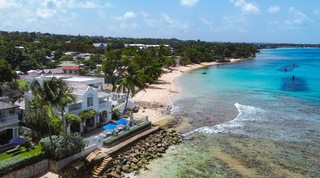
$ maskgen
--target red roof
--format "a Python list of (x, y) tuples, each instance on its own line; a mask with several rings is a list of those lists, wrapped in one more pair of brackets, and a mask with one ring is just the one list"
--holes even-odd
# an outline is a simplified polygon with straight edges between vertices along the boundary
[(59, 69), (66, 70), (73, 70), (78, 71), (79, 70), (83, 70), (86, 68), (79, 66), (64, 66)]

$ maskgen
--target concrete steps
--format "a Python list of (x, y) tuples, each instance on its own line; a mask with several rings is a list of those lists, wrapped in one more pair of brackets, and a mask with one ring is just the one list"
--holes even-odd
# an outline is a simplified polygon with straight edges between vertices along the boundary
[(93, 175), (91, 176), (95, 178), (99, 177), (103, 170), (105, 170), (106, 167), (108, 163), (112, 161), (112, 158), (107, 156), (103, 159), (103, 160), (99, 167), (98, 167), (92, 171), (91, 175)]
[(87, 163), (88, 162), (90, 162), (100, 153), (100, 149), (97, 149), (95, 150), (89, 154), (86, 158)]

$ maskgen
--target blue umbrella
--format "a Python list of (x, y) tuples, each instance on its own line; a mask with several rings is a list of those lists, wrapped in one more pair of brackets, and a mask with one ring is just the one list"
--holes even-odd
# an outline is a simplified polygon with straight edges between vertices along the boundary
[(120, 119), (116, 121), (116, 124), (120, 124), (125, 125), (128, 123), (128, 120), (124, 119)]
[(103, 126), (103, 129), (106, 130), (113, 130), (118, 127), (114, 124), (109, 123), (109, 124)]
[(24, 144), (27, 140), (26, 138), (14, 138), (10, 139), (9, 143), (14, 144), (20, 145)]

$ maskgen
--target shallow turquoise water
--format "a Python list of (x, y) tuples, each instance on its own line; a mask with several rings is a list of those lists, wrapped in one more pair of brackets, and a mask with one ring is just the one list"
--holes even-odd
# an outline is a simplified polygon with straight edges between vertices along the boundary
[[(178, 98), (174, 104), (173, 115), (180, 116), (186, 119), (190, 126), (185, 129), (185, 135), (195, 137), (195, 140), (187, 141), (177, 148), (179, 153), (172, 153), (173, 161), (167, 165), (187, 164), (194, 165), (191, 172), (188, 167), (171, 170), (170, 176), (159, 173), (159, 177), (177, 177), (177, 175), (186, 174), (190, 177), (195, 177), (201, 175), (206, 178), (208, 174), (221, 177), (221, 170), (225, 170), (225, 177), (233, 177), (232, 175), (247, 177), (250, 171), (255, 175), (259, 175), (263, 177), (316, 177), (320, 176), (320, 81), (320, 49), (312, 48), (300, 48), (298, 49), (273, 49), (263, 50), (253, 59), (230, 64), (217, 65), (192, 71), (182, 76), (178, 82), (181, 88)], [(207, 162), (212, 161), (211, 165), (215, 168), (210, 171), (200, 167), (201, 160), (184, 158), (179, 161), (178, 157), (186, 157), (185, 152), (186, 148), (193, 150), (194, 155), (200, 155), (208, 158)], [(243, 169), (235, 171), (231, 166), (236, 162), (243, 165)], [(211, 153), (218, 150), (222, 152), (223, 157), (218, 157)], [(215, 165), (219, 166), (224, 165), (224, 169), (219, 169), (219, 173), (212, 171), (216, 169)], [(230, 157), (236, 160), (225, 159)]]

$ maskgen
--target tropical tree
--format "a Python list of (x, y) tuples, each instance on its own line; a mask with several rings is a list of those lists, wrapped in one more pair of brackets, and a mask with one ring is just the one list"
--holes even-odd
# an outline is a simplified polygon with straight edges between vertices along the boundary
[(52, 79), (48, 80), (44, 80), (42, 86), (36, 79), (35, 81), (31, 83), (31, 90), (34, 96), (33, 104), (32, 102), (31, 101), (31, 106), (33, 105), (32, 104), (39, 106), (42, 110), (43, 114), (42, 115), (45, 119), (48, 126), (48, 135), (51, 142), (52, 142), (52, 136), (51, 131), (50, 118), (57, 118), (52, 110), (53, 107), (60, 108), (61, 108), (60, 105), (65, 107), (66, 103), (71, 102), (71, 100), (69, 94), (71, 93), (64, 94), (64, 92), (71, 92), (66, 89), (66, 85), (63, 81), (53, 77)]
[(118, 81), (118, 86), (117, 91), (120, 92), (127, 93), (125, 106), (123, 114), (125, 113), (127, 106), (129, 94), (131, 93), (133, 97), (139, 90), (144, 90), (144, 84), (141, 79), (136, 74), (128, 72)]
[(12, 81), (14, 77), (12, 69), (10, 64), (5, 60), (0, 59), (0, 83), (4, 82), (8, 82)]
[(60, 80), (60, 86), (59, 91), (57, 97), (58, 98), (57, 105), (56, 105), (59, 109), (61, 114), (61, 118), (63, 123), (63, 133), (65, 144), (66, 144), (67, 137), (66, 133), (67, 123), (66, 125), (66, 120), (64, 116), (64, 111), (65, 107), (72, 103), (74, 103), (76, 100), (73, 94), (72, 93), (72, 88), (67, 87), (65, 83), (64, 82)]
[(2, 91), (2, 95), (8, 97), (10, 102), (13, 104), (17, 101), (21, 102), (24, 96), (24, 90), (21, 88), (19, 88), (19, 84), (15, 81), (10, 81), (12, 82), (6, 82), (1, 86), (0, 84), (0, 90)]
[(106, 80), (110, 83), (112, 84), (112, 91), (115, 91), (116, 89), (116, 84), (118, 79), (123, 75), (126, 70), (127, 67), (130, 62), (130, 60), (129, 56), (124, 55), (122, 51), (123, 50), (116, 50), (114, 51), (109, 51), (103, 56), (102, 57), (104, 61), (102, 67), (102, 69), (105, 74)]

